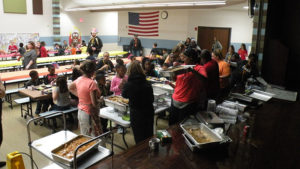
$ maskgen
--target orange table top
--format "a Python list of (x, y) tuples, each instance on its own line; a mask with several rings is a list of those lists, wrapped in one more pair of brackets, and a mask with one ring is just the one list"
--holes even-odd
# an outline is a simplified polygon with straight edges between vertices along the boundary
[[(38, 69), (26, 70), (10, 72), (0, 73), (1, 80), (4, 81), (14, 80), (21, 79), (30, 78), (29, 73), (30, 71), (35, 70), (39, 73), (39, 76), (44, 76), (48, 74), (49, 74), (48, 69), (49, 68), (40, 68)], [(60, 66), (59, 69), (57, 69), (55, 70), (56, 74), (70, 72), (72, 72), (71, 65), (66, 65), (64, 66)]]

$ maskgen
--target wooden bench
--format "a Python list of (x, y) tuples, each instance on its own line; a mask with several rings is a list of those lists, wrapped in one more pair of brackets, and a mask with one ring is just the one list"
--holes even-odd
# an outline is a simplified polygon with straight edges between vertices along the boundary
[(5, 96), (5, 101), (7, 101), (10, 105), (11, 109), (13, 109), (12, 102), (12, 95), (15, 94), (19, 93), (19, 90), (25, 89), (23, 88), (15, 88), (17, 89), (13, 89), (7, 90), (5, 91), (6, 95)]
[[(14, 100), (14, 102), (21, 105), (21, 117), (24, 117), (26, 120), (27, 116), (33, 117), (32, 112), (32, 107), (31, 102), (29, 97), (24, 97), (26, 98), (22, 98)], [(26, 108), (23, 108), (24, 105), (26, 105)], [(24, 112), (26, 113), (23, 113)]]

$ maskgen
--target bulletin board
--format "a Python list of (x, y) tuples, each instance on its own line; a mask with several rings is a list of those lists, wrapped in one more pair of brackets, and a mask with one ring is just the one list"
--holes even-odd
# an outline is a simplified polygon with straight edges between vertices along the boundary
[(24, 45), (25, 48), (26, 43), (28, 43), (30, 41), (36, 42), (39, 41), (39, 33), (0, 33), (0, 50), (8, 51), (8, 47), (10, 44), (11, 39), (18, 47), (20, 42), (21, 44), (21, 41)]
[(25, 14), (27, 13), (26, 0), (3, 0), (3, 5), (5, 14), (6, 13), (14, 13)]

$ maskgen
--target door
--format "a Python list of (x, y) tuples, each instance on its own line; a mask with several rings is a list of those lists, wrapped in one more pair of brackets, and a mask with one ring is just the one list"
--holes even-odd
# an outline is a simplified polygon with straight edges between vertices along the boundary
[(231, 28), (227, 28), (211, 27), (205, 27), (199, 26), (198, 29), (198, 36), (197, 42), (201, 49), (207, 49), (210, 51), (212, 50), (212, 46), (214, 37), (218, 38), (216, 39), (223, 45), (222, 52), (224, 58), (228, 50), (230, 43), (231, 32)]

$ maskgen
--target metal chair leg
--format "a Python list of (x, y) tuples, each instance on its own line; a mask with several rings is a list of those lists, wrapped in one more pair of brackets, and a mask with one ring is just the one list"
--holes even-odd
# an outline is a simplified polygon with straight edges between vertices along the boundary
[(23, 112), (22, 103), (20, 107), (21, 109), (21, 117), (23, 117)]
[(123, 129), (122, 134), (123, 141), (127, 149), (128, 149), (128, 147), (127, 143), (125, 139), (125, 129), (126, 128), (122, 127), (122, 131)]

